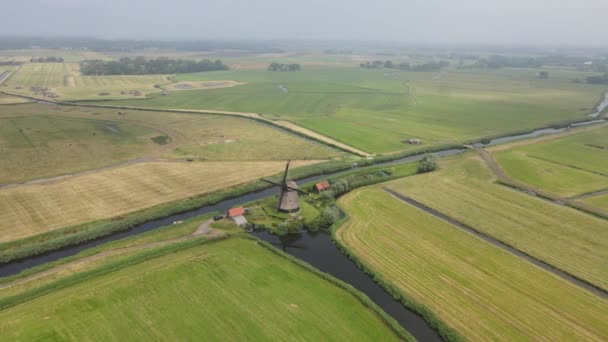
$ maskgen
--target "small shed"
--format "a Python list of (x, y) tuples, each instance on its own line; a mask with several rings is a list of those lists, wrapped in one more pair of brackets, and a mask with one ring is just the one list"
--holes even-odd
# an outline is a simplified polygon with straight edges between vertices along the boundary
[(318, 183), (317, 182), (314, 186), (314, 191), (316, 191), (318, 193), (325, 191), (330, 189), (330, 185), (328, 181), (326, 180), (323, 181)]
[(226, 216), (230, 218), (239, 226), (244, 226), (248, 224), (248, 222), (244, 216), (246, 212), (246, 210), (242, 207), (237, 207), (235, 208), (229, 209), (226, 215)]
[(236, 216), (233, 216), (231, 217), (235, 223), (239, 226), (245, 226), (249, 223), (248, 222), (244, 216), (240, 215)]

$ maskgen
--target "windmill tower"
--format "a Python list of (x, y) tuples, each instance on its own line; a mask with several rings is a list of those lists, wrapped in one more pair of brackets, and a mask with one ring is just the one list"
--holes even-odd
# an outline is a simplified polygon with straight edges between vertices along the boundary
[(296, 182), (287, 179), (290, 162), (289, 160), (286, 165), (283, 177), (281, 183), (277, 183), (269, 180), (263, 179), (262, 180), (272, 184), (280, 187), (281, 191), (277, 205), (277, 210), (281, 212), (290, 213), (299, 211), (299, 198), (298, 193), (306, 194), (306, 192), (299, 190), (297, 186)]

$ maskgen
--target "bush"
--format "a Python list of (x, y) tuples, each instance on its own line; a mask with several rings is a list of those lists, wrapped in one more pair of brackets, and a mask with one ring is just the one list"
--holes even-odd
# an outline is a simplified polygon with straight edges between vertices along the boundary
[(429, 154), (425, 155), (423, 159), (419, 162), (417, 170), (418, 173), (424, 173), (433, 171), (437, 169), (438, 168), (438, 164), (437, 157), (433, 155), (427, 155)]
[(299, 220), (294, 219), (290, 220), (287, 220), (282, 222), (276, 226), (275, 233), (280, 236), (281, 236), (289, 234), (295, 234), (299, 232), (303, 227), (304, 226), (302, 222)]
[(306, 228), (311, 231), (317, 231), (323, 229), (327, 229), (333, 225), (340, 217), (340, 212), (338, 208), (334, 206), (327, 206), (323, 211), (318, 217), (311, 221), (306, 223)]
[(350, 182), (346, 179), (339, 179), (331, 184), (332, 190), (335, 198), (336, 198), (350, 191), (351, 190), (351, 186)]

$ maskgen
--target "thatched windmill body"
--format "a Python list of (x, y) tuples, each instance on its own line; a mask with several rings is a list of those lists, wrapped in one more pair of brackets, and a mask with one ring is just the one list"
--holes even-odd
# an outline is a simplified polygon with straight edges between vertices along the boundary
[(298, 189), (296, 182), (287, 179), (290, 162), (289, 160), (286, 165), (283, 177), (281, 183), (277, 183), (266, 179), (262, 179), (262, 180), (274, 185), (279, 186), (281, 191), (279, 196), (279, 200), (277, 204), (277, 210), (281, 212), (291, 213), (296, 212), (300, 210), (299, 205), (299, 198), (298, 193), (306, 194), (306, 192)]

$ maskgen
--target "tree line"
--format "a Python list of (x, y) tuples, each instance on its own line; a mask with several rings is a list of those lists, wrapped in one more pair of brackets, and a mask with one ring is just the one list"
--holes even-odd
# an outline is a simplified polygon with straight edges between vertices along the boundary
[(273, 62), (268, 66), (268, 70), (271, 71), (286, 71), (291, 72), (300, 71), (301, 69), (301, 65), (299, 64), (280, 64), (282, 63)]
[(370, 62), (360, 63), (360, 67), (366, 69), (379, 69), (383, 68), (396, 69), (410, 71), (437, 71), (449, 66), (451, 64), (447, 61), (432, 61), (425, 63), (415, 65), (411, 65), (406, 62), (402, 62), (398, 64), (391, 62), (393, 61), (388, 60), (386, 61), (376, 60)]
[(37, 57), (39, 58), (32, 57), (30, 60), (30, 62), (35, 63), (62, 63), (64, 62), (64, 58), (62, 57), (48, 56), (50, 57)]
[(135, 75), (158, 74), (168, 74), (187, 73), (222, 70), (226, 70), (230, 68), (219, 60), (213, 61), (206, 59), (200, 61), (176, 59), (170, 59), (165, 57), (161, 57), (154, 59), (147, 59), (143, 57), (132, 58), (124, 57), (116, 61), (89, 60), (81, 62), (81, 73), (84, 75)]

